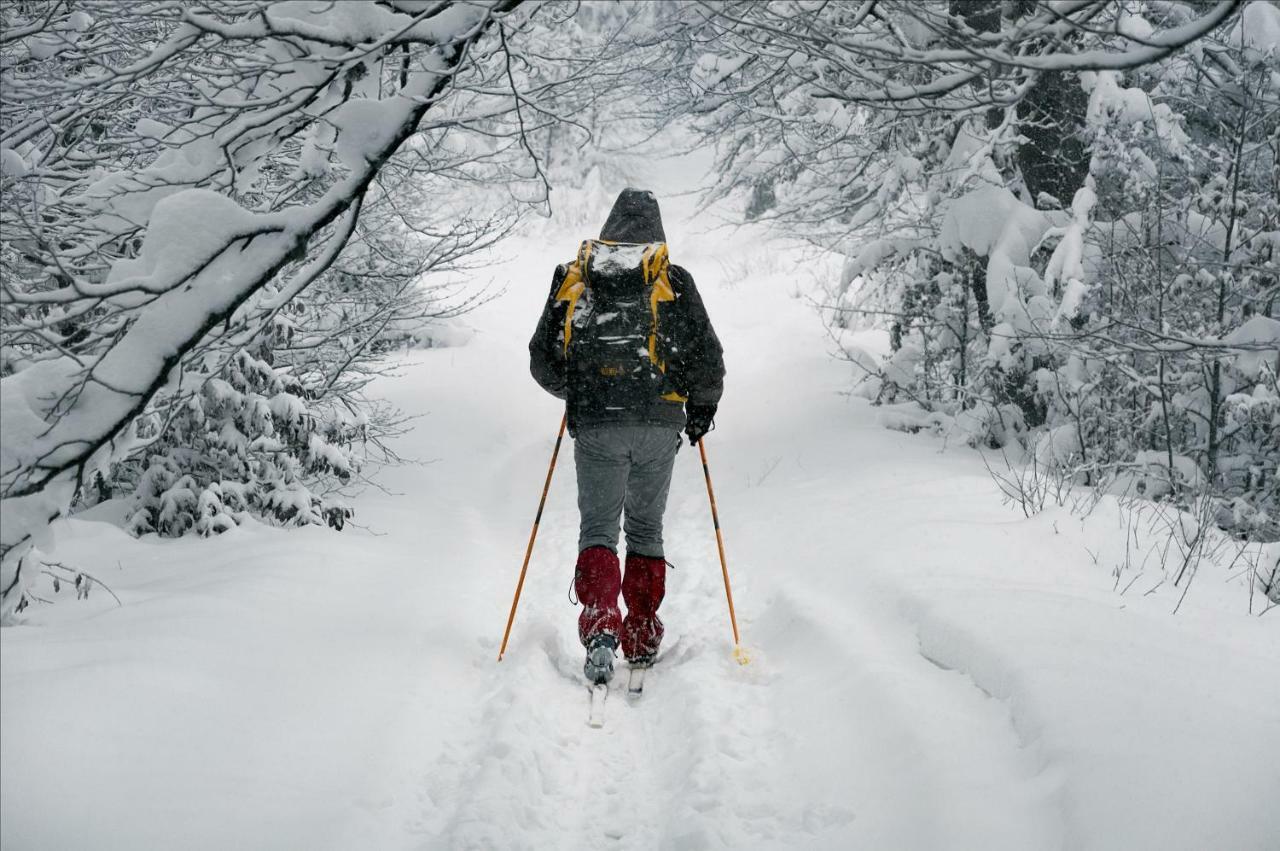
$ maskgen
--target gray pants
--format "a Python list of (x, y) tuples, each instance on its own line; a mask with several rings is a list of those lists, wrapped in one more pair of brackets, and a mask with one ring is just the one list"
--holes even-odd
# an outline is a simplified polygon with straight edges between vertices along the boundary
[(663, 519), (671, 481), (674, 459), (681, 442), (679, 431), (668, 426), (648, 425), (583, 427), (577, 431), (574, 450), (577, 478), (580, 519), (579, 551), (594, 546), (605, 546), (617, 552), (620, 515), (624, 515), (627, 553), (664, 558), (662, 533)]

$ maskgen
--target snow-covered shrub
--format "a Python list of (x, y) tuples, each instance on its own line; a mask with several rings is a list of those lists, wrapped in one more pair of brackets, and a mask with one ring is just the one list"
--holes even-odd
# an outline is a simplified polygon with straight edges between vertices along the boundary
[[(281, 522), (342, 521), (342, 510), (315, 504), (314, 477), (341, 478), (353, 396), (369, 375), (365, 356), (399, 325), (423, 318), (412, 291), (423, 274), (440, 273), (507, 231), (528, 187), (542, 187), (525, 146), (522, 113), (512, 114), (510, 89), (533, 63), (522, 57), (547, 40), (514, 0), (419, 2), (214, 0), (196, 5), (97, 0), (92, 3), (1, 3), (0, 104), (0, 323), (0, 390), (4, 438), (0, 448), (0, 616), (9, 611), (20, 560), (77, 500), (140, 481), (149, 457), (158, 457), (143, 523), (214, 533), (243, 511), (260, 511)], [(235, 383), (243, 351), (307, 390), (267, 391), (260, 375)], [(345, 298), (359, 308), (343, 316), (340, 301), (320, 295), (310, 313), (302, 303), (334, 282), (346, 261), (359, 280)], [(255, 342), (294, 317), (294, 339), (270, 344), (271, 358)], [(563, 90), (595, 88), (580, 66), (562, 74)], [(301, 411), (261, 406), (280, 392), (302, 399)], [(184, 458), (169, 424), (202, 444)], [(503, 51), (471, 49), (493, 35), (502, 19)], [(525, 90), (519, 101), (531, 110), (538, 96)], [(216, 470), (199, 469), (202, 454), (214, 459)], [(221, 380), (240, 396), (217, 392)]]
[(243, 349), (236, 353), (222, 375), (197, 376), (198, 390), (176, 401), (148, 450), (146, 460), (117, 466), (116, 484), (127, 488), (129, 477), (136, 472), (128, 529), (135, 534), (152, 532), (170, 537), (192, 532), (205, 536), (227, 532), (249, 514), (280, 525), (325, 524), (340, 530), (352, 512), (340, 499), (327, 495), (336, 486), (349, 482), (359, 469), (358, 445), (366, 433), (363, 418), (341, 414), (331, 400), (309, 401), (307, 389), (286, 372)]

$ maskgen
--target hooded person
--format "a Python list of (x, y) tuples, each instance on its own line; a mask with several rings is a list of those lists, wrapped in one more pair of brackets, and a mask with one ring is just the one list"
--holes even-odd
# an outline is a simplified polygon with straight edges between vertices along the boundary
[[(557, 266), (545, 307), (529, 345), (531, 374), (544, 389), (566, 402), (569, 433), (574, 438), (580, 529), (574, 588), (582, 608), (578, 623), (579, 638), (588, 652), (584, 672), (592, 682), (606, 682), (612, 675), (614, 653), (620, 645), (631, 666), (651, 665), (665, 632), (657, 611), (665, 595), (666, 561), (662, 535), (663, 518), (681, 431), (694, 445), (711, 429), (723, 388), (723, 352), (689, 271), (668, 262), (666, 240), (657, 199), (651, 192), (628, 188), (620, 193), (597, 239), (584, 241), (574, 262)], [(620, 521), (626, 540), (625, 571), (618, 560)], [(624, 618), (619, 607), (619, 593), (628, 610)]]

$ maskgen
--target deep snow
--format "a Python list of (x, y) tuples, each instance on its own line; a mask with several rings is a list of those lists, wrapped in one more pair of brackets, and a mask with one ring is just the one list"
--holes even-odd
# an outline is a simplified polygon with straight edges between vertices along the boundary
[[(1178, 593), (1152, 566), (1122, 595), (1111, 572), (1126, 526), (1108, 505), (1084, 521), (1059, 508), (1027, 520), (1004, 504), (973, 450), (883, 429), (876, 409), (847, 393), (857, 371), (830, 356), (831, 344), (789, 270), (808, 267), (752, 231), (710, 230), (688, 200), (661, 193), (673, 259), (693, 272), (727, 352), (727, 392), (709, 450), (748, 665), (736, 665), (698, 453), (682, 448), (668, 512), (667, 654), (637, 704), (614, 692), (604, 730), (590, 730), (569, 590), (577, 531), (571, 443), (563, 449), (505, 661), (494, 660), (561, 410), (528, 376), (526, 346), (556, 263), (567, 260), (608, 210), (594, 198), (589, 231), (558, 227), (502, 248), (508, 258), (492, 274), (508, 291), (466, 318), (476, 331), (464, 345), (412, 353), (379, 392), (420, 418), (400, 449), (425, 463), (391, 470), (355, 504), (362, 529), (286, 531), (247, 525), (213, 540), (134, 540), (106, 522), (63, 521), (55, 555), (98, 575), (118, 593), (29, 610), (25, 625), (0, 632), (0, 844), (3, 848), (542, 849), (548, 848), (1275, 849), (1280, 843), (1280, 614), (1247, 615), (1245, 580), (1205, 571), (1175, 617)], [(679, 172), (654, 187), (680, 186)]]

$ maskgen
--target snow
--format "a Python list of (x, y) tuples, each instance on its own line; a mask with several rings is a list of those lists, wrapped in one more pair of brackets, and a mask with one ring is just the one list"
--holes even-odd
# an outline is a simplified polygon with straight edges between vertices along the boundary
[(987, 260), (986, 279), (990, 309), (1000, 319), (1014, 319), (1023, 316), (1023, 296), (1044, 294), (1045, 286), (1029, 263), (1032, 252), (1052, 223), (1048, 215), (1024, 204), (1005, 188), (998, 186), (984, 186), (965, 194), (947, 205), (939, 238), (945, 258), (958, 261), (964, 248)]
[[(130, 233), (141, 223), (147, 222), (160, 202), (207, 179), (221, 167), (221, 151), (215, 139), (200, 137), (163, 150), (150, 166), (134, 174), (119, 172), (108, 172), (88, 187), (75, 200), (87, 209), (99, 213), (89, 221), (93, 228), (101, 229), (105, 233)], [(135, 128), (139, 134), (161, 138), (164, 134), (159, 123), (146, 119)], [(87, 246), (79, 250), (89, 251), (91, 247)]]
[(303, 400), (293, 394), (282, 392), (273, 396), (269, 401), (270, 411), (277, 424), (294, 425), (306, 414), (306, 406)]
[(1132, 40), (1142, 42), (1148, 42), (1156, 32), (1155, 28), (1142, 16), (1134, 13), (1126, 8), (1120, 12), (1116, 28), (1117, 32)]
[(326, 125), (317, 123), (313, 125), (305, 132), (302, 149), (299, 160), (297, 177), (318, 177), (324, 175), (328, 169), (328, 149), (331, 144), (334, 133), (333, 128)]
[(1035, 448), (1035, 453), (1038, 463), (1045, 467), (1062, 466), (1066, 467), (1081, 461), (1079, 434), (1075, 423), (1068, 423), (1049, 430), (1041, 436)]
[(15, 178), (25, 177), (29, 170), (29, 166), (22, 156), (16, 151), (8, 147), (0, 149), (0, 174)]
[(89, 14), (81, 10), (72, 13), (67, 20), (70, 27), (78, 32), (86, 32), (91, 28), (94, 22), (94, 18)]
[(732, 56), (718, 56), (714, 54), (707, 53), (699, 56), (691, 71), (691, 81), (705, 91), (713, 90), (720, 86), (725, 80), (740, 70), (752, 60), (753, 56), (747, 53), (736, 53)]
[[(479, 4), (461, 4), (428, 14), (433, 8), (417, 3), (362, 4), (335, 3), (330, 0), (286, 0), (271, 4), (264, 15), (276, 31), (296, 33), (307, 38), (344, 44), (367, 42), (382, 43), (400, 38), (444, 42), (470, 30), (478, 21)], [(383, 6), (399, 7), (399, 11), (394, 11)]]
[(1275, 56), (1280, 48), (1280, 9), (1266, 0), (1252, 0), (1243, 7), (1239, 22), (1233, 35), (1233, 40), (1238, 39), (1243, 46), (1255, 50), (1261, 55)]
[[(614, 245), (598, 242), (594, 242), (590, 262), (591, 269), (598, 271), (604, 275), (616, 274), (628, 270), (640, 268), (644, 253), (652, 247), (648, 244), (633, 244), (627, 243)], [(599, 321), (605, 321), (602, 316)]]
[(164, 140), (167, 135), (172, 132), (173, 128), (157, 120), (147, 117), (142, 117), (135, 123), (134, 132), (140, 137), (159, 141)]
[(40, 61), (54, 57), (74, 46), (74, 42), (64, 35), (56, 33), (46, 33), (25, 39), (25, 44), (32, 59)]
[(1142, 450), (1135, 454), (1134, 462), (1140, 477), (1134, 484), (1141, 484), (1144, 495), (1154, 498), (1164, 495), (1171, 490), (1171, 483), (1175, 482), (1182, 488), (1200, 486), (1204, 480), (1204, 475), (1195, 460), (1183, 455), (1172, 455), (1172, 474), (1168, 452), (1153, 450)]
[(1061, 302), (1058, 311), (1058, 315), (1067, 319), (1073, 319), (1078, 316), (1080, 308), (1089, 291), (1088, 287), (1080, 279), (1072, 277), (1068, 281), (1064, 288)]
[(1178, 122), (1178, 117), (1167, 104), (1157, 103), (1141, 88), (1123, 86), (1121, 71), (1087, 71), (1081, 73), (1081, 80), (1090, 97), (1086, 115), (1089, 124), (1096, 125), (1110, 119), (1126, 125), (1153, 123), (1158, 137), (1168, 153), (1176, 157), (1182, 154), (1190, 143), (1190, 139)]
[(365, 158), (372, 152), (381, 151), (396, 137), (405, 120), (404, 102), (397, 97), (382, 101), (369, 99), (351, 100), (338, 107), (328, 118), (338, 131), (336, 153), (339, 161), (351, 171), (357, 171), (366, 167)]
[(1072, 220), (1062, 232), (1062, 237), (1050, 258), (1044, 276), (1046, 285), (1051, 288), (1058, 282), (1074, 282), (1076, 287), (1068, 287), (1059, 310), (1060, 314), (1070, 317), (1075, 317), (1083, 291), (1081, 285), (1087, 280), (1084, 262), (1085, 246), (1085, 235), (1090, 227), (1090, 215), (1097, 201), (1090, 176), (1086, 185), (1077, 191), (1072, 202)]
[(1223, 342), (1232, 346), (1239, 346), (1246, 349), (1235, 356), (1234, 360), (1236, 369), (1250, 379), (1257, 379), (1264, 364), (1271, 364), (1273, 373), (1280, 375), (1280, 321), (1266, 316), (1255, 315), (1225, 336)]
[(321, 40), (332, 40), (358, 42), (378, 40), (411, 24), (411, 19), (376, 5), (364, 4), (334, 3), (327, 0), (287, 0), (271, 4), (264, 16), (276, 26)]
[(175, 282), (190, 276), (230, 241), (255, 229), (255, 217), (230, 198), (207, 189), (188, 189), (160, 200), (155, 206), (140, 256), (135, 260), (123, 258), (114, 263), (107, 278), (107, 284), (119, 290), (137, 286), (161, 293), (173, 289)]
[(886, 260), (900, 254), (905, 254), (920, 246), (924, 240), (911, 238), (885, 238), (872, 240), (860, 247), (856, 255), (847, 259), (843, 265), (840, 278), (840, 286), (842, 291), (848, 290), (864, 273), (878, 266)]
[[(28, 610), (0, 644), (0, 847), (198, 848), (1041, 849), (1273, 849), (1280, 830), (1280, 699), (1278, 615), (1249, 616), (1247, 581), (1204, 566), (1179, 615), (1170, 614), (1180, 594), (1154, 557), (1136, 565), (1159, 538), (1131, 533), (1115, 500), (1082, 518), (1057, 505), (1028, 520), (1002, 500), (974, 451), (882, 428), (870, 403), (846, 395), (857, 371), (837, 357), (817, 316), (793, 291), (782, 249), (748, 228), (732, 236), (693, 224), (692, 200), (673, 196), (693, 175), (655, 163), (673, 259), (692, 271), (727, 352), (728, 390), (707, 447), (749, 666), (736, 665), (698, 453), (679, 452), (668, 515), (667, 650), (638, 703), (611, 696), (604, 729), (590, 730), (568, 585), (577, 536), (572, 452), (562, 450), (505, 661), (494, 660), (562, 408), (528, 378), (526, 344), (554, 265), (572, 258), (584, 233), (553, 227), (504, 248), (507, 291), (467, 318), (477, 332), (462, 346), (412, 352), (373, 389), (418, 417), (396, 450), (427, 463), (394, 468), (352, 503), (366, 528), (281, 530), (247, 522), (210, 538), (132, 539), (109, 521), (111, 505), (59, 522), (47, 557), (83, 567), (110, 585), (125, 605), (104, 594)], [(727, 275), (730, 259), (767, 274)], [(989, 249), (1009, 238), (988, 222)]]

